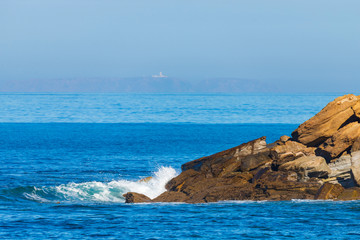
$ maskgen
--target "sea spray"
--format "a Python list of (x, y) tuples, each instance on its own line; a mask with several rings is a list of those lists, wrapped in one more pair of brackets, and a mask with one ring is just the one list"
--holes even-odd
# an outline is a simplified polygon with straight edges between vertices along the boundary
[(77, 202), (124, 202), (124, 198), (122, 195), (127, 192), (134, 192), (141, 193), (151, 198), (155, 198), (166, 190), (165, 187), (166, 183), (177, 175), (176, 171), (170, 167), (160, 167), (154, 174), (154, 175), (148, 182), (142, 181), (114, 180), (110, 182), (98, 182), (70, 183), (52, 187), (34, 188), (30, 191), (23, 192), (24, 197), (29, 200), (41, 202), (52, 202), (56, 201)]

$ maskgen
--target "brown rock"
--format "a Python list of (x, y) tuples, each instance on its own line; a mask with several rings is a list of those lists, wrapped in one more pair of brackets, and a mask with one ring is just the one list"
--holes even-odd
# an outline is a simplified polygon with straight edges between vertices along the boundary
[(354, 187), (352, 188), (346, 189), (339, 195), (337, 200), (347, 201), (350, 200), (360, 200), (360, 188), (356, 187)]
[(340, 184), (345, 187), (354, 187), (354, 181), (351, 174), (351, 169), (352, 163), (351, 156), (349, 155), (344, 155), (339, 158), (331, 160), (331, 162), (327, 165), (329, 166), (331, 170), (331, 174), (329, 174), (327, 181), (330, 183), (336, 184)]
[(358, 137), (354, 142), (352, 146), (351, 151), (352, 152), (360, 151), (360, 137)]
[(154, 177), (150, 176), (139, 180), (139, 182), (148, 182)]
[(270, 152), (268, 151), (265, 152), (246, 156), (242, 159), (241, 160), (240, 171), (245, 172), (254, 169), (267, 163), (273, 162), (269, 155)]
[(189, 199), (187, 195), (181, 192), (178, 192), (168, 191), (166, 192), (165, 192), (160, 195), (152, 200), (154, 202), (188, 202), (188, 198)]
[(344, 191), (344, 187), (343, 187), (339, 184), (325, 183), (319, 190), (315, 197), (315, 199), (320, 199), (324, 200), (333, 199), (337, 199), (340, 194)]
[(189, 202), (191, 203), (206, 202), (214, 202), (230, 200), (251, 200), (253, 195), (254, 191), (250, 184), (241, 187), (233, 186), (234, 185), (219, 186), (215, 186), (206, 190), (202, 191), (198, 196), (197, 194), (192, 196)]
[(349, 149), (354, 143), (357, 138), (360, 137), (360, 123), (356, 122), (352, 122), (340, 129), (329, 138), (322, 144), (318, 147), (328, 153), (333, 158), (337, 157), (342, 154), (345, 150)]
[(315, 148), (310, 147), (306, 147), (306, 146), (298, 142), (292, 141), (288, 141), (283, 144), (277, 144), (273, 147), (270, 150), (270, 156), (275, 160), (277, 165), (280, 165), (286, 162), (291, 161), (304, 156), (308, 156), (315, 155)]
[(285, 135), (284, 135), (280, 137), (280, 141), (284, 143), (290, 139), (290, 137)]
[(176, 177), (172, 179), (166, 184), (165, 188), (170, 191), (172, 191), (179, 192), (183, 190), (185, 184), (185, 187), (190, 184), (196, 183), (201, 181), (205, 179), (205, 175), (198, 172), (192, 169), (190, 169), (185, 171), (184, 171)]
[(323, 109), (317, 114), (313, 117), (299, 126), (292, 134), (293, 139), (302, 143), (308, 146), (318, 146), (322, 143), (328, 138), (335, 134), (340, 127), (345, 123), (354, 115), (354, 110), (351, 108), (358, 103), (359, 99), (354, 94), (351, 94), (336, 98), (333, 102), (331, 102)]
[(358, 152), (353, 152), (351, 155), (351, 174), (355, 183), (358, 185), (356, 186), (360, 186), (360, 151), (356, 151)]
[(259, 179), (265, 174), (270, 171), (271, 171), (271, 168), (269, 167), (263, 167), (259, 169), (258, 170), (254, 175), (251, 182), (253, 183), (257, 183), (255, 182)]
[[(210, 156), (205, 157), (186, 163), (182, 167), (182, 172), (191, 169), (196, 171), (204, 173), (206, 177), (214, 177), (240, 170), (239, 169), (242, 164), (242, 160), (247, 156), (269, 151), (266, 145), (266, 137), (262, 137), (260, 138), (238, 146), (215, 154)], [(264, 163), (267, 161), (259, 161)]]
[(310, 177), (324, 177), (328, 176), (331, 172), (331, 170), (326, 163), (325, 159), (321, 157), (315, 156), (305, 156), (289, 162), (280, 165), (279, 170), (284, 171), (293, 171), (298, 172), (303, 174), (303, 176)]
[(260, 199), (265, 195), (265, 199), (272, 200), (280, 200), (303, 199), (313, 199), (318, 190), (321, 185), (318, 181), (299, 182), (296, 173), (291, 171), (284, 172), (282, 171), (268, 171), (262, 175), (256, 182), (255, 188), (263, 192), (263, 196), (260, 195)]
[(152, 200), (148, 197), (143, 194), (133, 192), (129, 192), (125, 194), (122, 195), (125, 197), (125, 203), (139, 203), (152, 202)]
[[(358, 102), (353, 106), (352, 107), (352, 108), (355, 114), (359, 119), (360, 117), (360, 102)], [(359, 99), (359, 96), (358, 97)]]

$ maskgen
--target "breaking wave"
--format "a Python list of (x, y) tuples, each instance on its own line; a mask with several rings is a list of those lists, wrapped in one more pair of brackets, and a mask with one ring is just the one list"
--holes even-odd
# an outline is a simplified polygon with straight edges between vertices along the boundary
[(170, 167), (160, 167), (157, 172), (156, 171), (150, 180), (146, 181), (135, 181), (119, 180), (108, 182), (95, 182), (97, 181), (78, 183), (71, 183), (50, 187), (22, 187), (14, 189), (8, 191), (8, 194), (17, 195), (28, 200), (40, 202), (106, 202), (119, 203), (124, 202), (124, 198), (122, 195), (127, 192), (134, 192), (141, 193), (153, 199), (165, 191), (166, 191), (165, 186), (169, 180), (177, 176), (176, 171)]

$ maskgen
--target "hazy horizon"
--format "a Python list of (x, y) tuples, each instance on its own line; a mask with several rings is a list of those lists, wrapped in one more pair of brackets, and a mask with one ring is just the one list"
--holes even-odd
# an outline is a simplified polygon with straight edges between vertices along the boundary
[[(344, 2), (334, 1), (287, 1), (283, 0), (267, 1), (177, 1), (159, 0), (149, 1), (141, 0), (137, 1), (57, 0), (52, 1), (36, 0), (30, 2), (21, 0), (5, 0), (0, 2), (0, 28), (2, 35), (0, 39), (0, 92), (78, 91), (86, 92), (98, 89), (102, 92), (112, 92), (118, 89), (126, 88), (130, 83), (120, 86), (116, 79), (121, 80), (132, 78), (150, 78), (161, 71), (182, 85), (178, 92), (183, 92), (187, 83), (194, 85), (207, 79), (216, 79), (220, 82), (202, 86), (204, 92), (213, 92), (215, 86), (222, 86), (222, 91), (240, 89), (242, 84), (237, 85), (233, 82), (227, 85), (220, 79), (233, 79), (246, 80), (257, 83), (249, 89), (274, 92), (360, 92), (359, 80), (360, 76), (360, 16), (358, 12), (360, 2), (352, 0)], [(147, 79), (148, 92), (156, 92)], [(166, 82), (157, 89), (167, 89)], [(66, 82), (65, 86), (58, 82)], [(145, 86), (141, 92), (146, 92)]]

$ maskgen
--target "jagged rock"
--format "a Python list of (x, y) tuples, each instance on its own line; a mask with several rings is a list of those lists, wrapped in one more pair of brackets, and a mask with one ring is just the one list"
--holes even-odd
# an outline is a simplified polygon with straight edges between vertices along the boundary
[(354, 188), (345, 189), (338, 197), (337, 200), (347, 201), (352, 200), (360, 200), (360, 188), (356, 187), (352, 187)]
[(262, 137), (257, 139), (230, 149), (220, 152), (210, 156), (205, 157), (186, 163), (181, 167), (183, 172), (190, 169), (204, 173), (206, 176), (210, 176), (215, 177), (220, 175), (224, 175), (231, 172), (240, 170), (242, 164), (246, 164), (248, 166), (245, 168), (250, 168), (256, 165), (266, 163), (265, 157), (263, 156), (263, 161), (256, 161), (250, 158), (245, 158), (246, 156), (263, 153), (267, 154), (269, 150), (266, 145), (266, 137)]
[(331, 172), (331, 170), (327, 164), (324, 158), (316, 156), (305, 156), (289, 162), (283, 164), (279, 166), (279, 170), (284, 171), (291, 171), (300, 172), (303, 176), (308, 177), (324, 177), (328, 176)]
[(161, 194), (161, 195), (157, 197), (152, 200), (154, 202), (187, 202), (188, 200), (188, 199), (187, 195), (181, 192), (175, 192), (171, 191), (171, 192), (168, 191)]
[[(352, 108), (355, 114), (359, 119), (360, 117), (360, 102), (358, 102), (353, 106), (352, 107)], [(358, 97), (359, 99), (359, 96)]]
[(315, 199), (327, 200), (330, 199), (337, 199), (340, 194), (344, 191), (344, 187), (339, 184), (326, 183), (322, 185), (315, 197)]
[[(254, 176), (250, 173), (235, 172), (222, 177), (205, 177), (205, 175), (196, 171), (192, 169), (189, 169), (173, 179), (169, 181), (166, 187), (170, 192), (179, 192), (183, 193), (188, 197), (183, 201), (192, 203), (199, 202), (207, 202), (214, 201), (227, 200), (244, 199), (245, 196), (248, 195), (250, 187), (251, 186), (250, 181)], [(217, 197), (214, 196), (217, 191), (218, 193)]]
[(260, 178), (256, 180), (255, 190), (256, 189), (264, 194), (263, 195), (259, 195), (253, 200), (262, 200), (266, 199), (271, 200), (280, 200), (303, 199), (313, 199), (318, 190), (321, 185), (322, 184), (317, 181), (299, 182), (297, 176), (296, 172), (289, 171), (285, 172), (281, 171), (273, 171), (269, 170), (262, 174)]
[(355, 183), (359, 186), (360, 186), (360, 151), (356, 151), (358, 152), (353, 152), (351, 155), (351, 174), (353, 178)]
[(354, 143), (356, 139), (360, 137), (360, 124), (357, 122), (352, 122), (340, 129), (329, 138), (322, 144), (318, 147), (321, 149), (325, 151), (333, 158), (337, 157), (341, 154), (346, 150), (350, 148)]
[(292, 141), (288, 141), (284, 143), (278, 143), (273, 147), (270, 150), (270, 156), (275, 160), (277, 165), (280, 165), (286, 162), (291, 161), (304, 156), (308, 156), (315, 155), (315, 148), (307, 147), (304, 145), (298, 142)]
[(351, 152), (353, 152), (360, 151), (360, 137), (358, 137), (354, 142), (351, 148)]
[(290, 137), (285, 135), (284, 135), (280, 137), (280, 141), (284, 143), (290, 139)]
[(251, 155), (246, 156), (241, 160), (240, 171), (245, 172), (254, 169), (267, 163), (270, 163), (272, 160), (269, 155), (270, 152), (268, 151), (260, 153), (257, 154)]
[(354, 111), (352, 108), (354, 106), (358, 103), (359, 99), (354, 94), (350, 94), (338, 98), (331, 102), (323, 109), (317, 114), (313, 117), (299, 126), (292, 134), (293, 139), (302, 143), (308, 146), (318, 146), (334, 134), (353, 116), (355, 116)]
[(352, 187), (354, 186), (354, 182), (351, 173), (352, 160), (350, 155), (345, 155), (333, 160), (328, 164), (329, 168), (330, 166), (331, 172), (328, 177), (329, 177), (328, 182), (331, 183), (336, 184), (340, 184), (345, 187)]
[(125, 197), (125, 203), (139, 203), (152, 202), (152, 200), (148, 197), (143, 194), (133, 192), (129, 192), (125, 194), (122, 195)]

